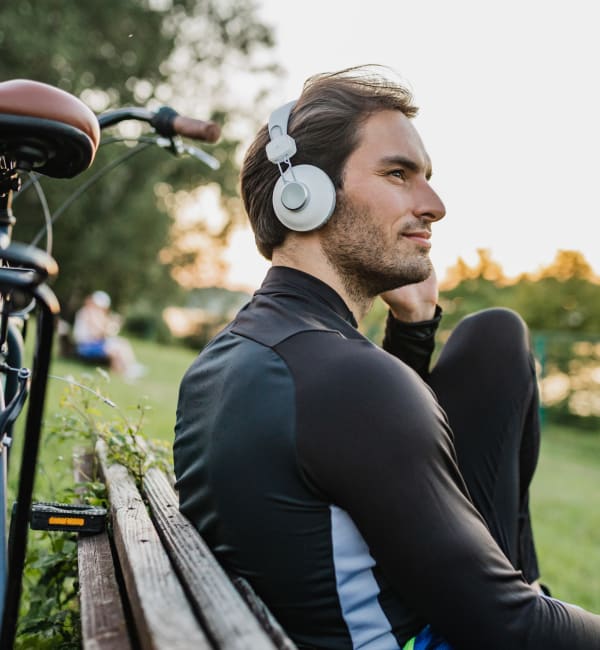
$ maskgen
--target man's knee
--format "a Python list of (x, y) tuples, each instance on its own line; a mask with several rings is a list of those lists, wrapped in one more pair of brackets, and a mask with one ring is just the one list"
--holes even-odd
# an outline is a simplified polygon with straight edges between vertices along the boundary
[(493, 369), (497, 375), (512, 374), (520, 367), (528, 376), (532, 370), (531, 351), (528, 327), (520, 315), (512, 310), (504, 308), (490, 308), (475, 313), (464, 318), (456, 327), (447, 343), (449, 356), (475, 369)]
[(502, 307), (493, 307), (476, 312), (466, 317), (458, 324), (456, 329), (467, 328), (471, 336), (481, 336), (487, 343), (496, 345), (504, 343), (512, 345), (519, 344), (529, 349), (529, 329), (522, 317), (516, 311)]

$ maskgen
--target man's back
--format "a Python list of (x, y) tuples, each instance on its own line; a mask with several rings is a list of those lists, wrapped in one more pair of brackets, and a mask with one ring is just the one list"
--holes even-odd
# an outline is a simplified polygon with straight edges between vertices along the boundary
[(201, 354), (182, 382), (176, 432), (175, 459), (182, 510), (200, 531), (226, 568), (247, 578), (299, 645), (322, 648), (400, 648), (429, 622), (460, 648), (569, 648), (553, 634), (559, 618), (563, 630), (580, 625), (580, 640), (592, 638), (579, 614), (561, 604), (542, 600), (505, 559), (470, 501), (457, 465), (447, 421), (432, 392), (414, 371), (361, 336), (346, 305), (331, 288), (309, 275), (286, 268), (274, 268), (250, 305)]

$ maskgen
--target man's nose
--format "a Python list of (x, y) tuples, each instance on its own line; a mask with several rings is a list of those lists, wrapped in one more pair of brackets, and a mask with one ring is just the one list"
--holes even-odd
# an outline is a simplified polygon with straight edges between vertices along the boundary
[(446, 210), (443, 202), (427, 181), (425, 182), (421, 192), (421, 196), (417, 213), (420, 217), (425, 218), (432, 222), (438, 221), (444, 217), (446, 213)]

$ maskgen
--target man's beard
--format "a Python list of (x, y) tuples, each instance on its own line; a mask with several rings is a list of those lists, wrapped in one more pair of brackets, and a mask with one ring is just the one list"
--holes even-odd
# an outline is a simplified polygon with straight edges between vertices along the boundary
[[(432, 271), (432, 266), (427, 250), (415, 251), (415, 246), (409, 243), (408, 249), (410, 253), (403, 254), (401, 246), (395, 245), (390, 248), (384, 230), (371, 216), (368, 208), (343, 198), (340, 192), (337, 208), (332, 218), (321, 231), (321, 239), (323, 250), (329, 262), (339, 275), (349, 295), (358, 300), (371, 299), (383, 292), (427, 279)], [(409, 224), (411, 229), (429, 229), (428, 225), (415, 218), (414, 222)]]

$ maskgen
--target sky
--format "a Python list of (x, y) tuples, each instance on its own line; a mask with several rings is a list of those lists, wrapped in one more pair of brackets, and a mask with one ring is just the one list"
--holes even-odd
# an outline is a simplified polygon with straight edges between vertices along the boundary
[[(272, 93), (273, 108), (298, 96), (304, 80), (312, 74), (368, 63), (387, 65), (404, 78), (421, 110), (414, 123), (433, 162), (432, 184), (446, 205), (447, 217), (434, 225), (431, 256), (440, 278), (460, 255), (468, 264), (476, 264), (478, 248), (488, 249), (510, 277), (550, 264), (558, 249), (579, 250), (600, 275), (600, 213), (598, 180), (600, 141), (600, 43), (597, 14), (600, 7), (594, 0), (519, 0), (304, 0), (295, 4), (284, 0), (258, 0), (259, 15), (274, 28), (277, 60), (286, 73)], [(255, 288), (268, 265), (254, 250), (250, 232), (236, 232), (229, 252), (230, 282)]]

